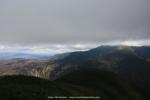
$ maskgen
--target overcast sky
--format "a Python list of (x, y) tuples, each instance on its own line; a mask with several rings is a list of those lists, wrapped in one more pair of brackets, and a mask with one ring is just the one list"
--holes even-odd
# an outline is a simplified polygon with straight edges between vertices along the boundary
[(64, 45), (75, 49), (91, 48), (103, 44), (117, 44), (121, 43), (130, 44), (129, 41), (132, 41), (132, 44), (145, 45), (150, 44), (150, 5), (150, 0), (0, 0), (0, 44), (2, 49), (5, 46), (11, 46), (15, 45), (32, 47), (33, 46), (42, 46), (47, 45), (51, 45), (50, 48), (59, 46), (63, 48)]

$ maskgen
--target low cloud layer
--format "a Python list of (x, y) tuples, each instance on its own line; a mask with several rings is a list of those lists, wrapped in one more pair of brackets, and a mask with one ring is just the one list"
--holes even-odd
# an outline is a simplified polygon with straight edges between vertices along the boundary
[(95, 44), (97, 43), (84, 44), (86, 43), (82, 44), (55, 44), (39, 45), (24, 46), (20, 45), (2, 45), (1, 43), (0, 48), (0, 53), (7, 52), (17, 52), (22, 53), (37, 54), (45, 54), (52, 55), (60, 53), (70, 52), (77, 51), (84, 51), (92, 49), (102, 45), (122, 45), (133, 46), (137, 46), (150, 45), (150, 40), (138, 40), (134, 41), (131, 40), (127, 41), (119, 41), (109, 42), (99, 43)]
[(0, 0), (0, 51), (21, 51), (37, 53), (47, 53), (51, 52), (55, 53), (75, 51), (82, 50), (86, 50), (102, 45), (115, 45), (119, 44), (126, 45), (133, 45), (137, 46), (146, 45), (150, 45), (150, 19), (149, 21), (150, 15), (150, 0)]
[(149, 21), (150, 15), (150, 5), (149, 7), (150, 1), (148, 0), (1, 0), (0, 3), (0, 43), (5, 44), (33, 45), (40, 44), (60, 44), (71, 43), (75, 44), (76, 43), (95, 43), (112, 41), (117, 40), (129, 40), (146, 39), (150, 39), (150, 19)]

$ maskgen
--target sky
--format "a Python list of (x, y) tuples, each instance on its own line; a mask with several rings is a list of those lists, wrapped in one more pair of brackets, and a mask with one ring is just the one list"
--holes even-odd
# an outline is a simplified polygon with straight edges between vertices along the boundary
[(94, 47), (102, 45), (120, 45), (118, 44), (139, 46), (144, 45), (150, 45), (150, 0), (0, 0), (0, 51), (8, 51), (12, 50), (16, 51), (18, 50), (22, 51), (24, 50), (30, 52), (61, 52), (65, 52), (83, 50), (87, 50)]

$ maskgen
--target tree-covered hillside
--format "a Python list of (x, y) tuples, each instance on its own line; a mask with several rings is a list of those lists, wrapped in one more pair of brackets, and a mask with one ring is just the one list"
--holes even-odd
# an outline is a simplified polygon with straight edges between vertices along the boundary
[(47, 96), (100, 96), (101, 98), (100, 100), (146, 100), (146, 98), (144, 99), (144, 96), (139, 89), (133, 86), (133, 85), (111, 72), (95, 70), (79, 70), (81, 71), (76, 71), (70, 74), (64, 76), (54, 81), (52, 81), (26, 76), (4, 76), (0, 78), (0, 100), (49, 100)]

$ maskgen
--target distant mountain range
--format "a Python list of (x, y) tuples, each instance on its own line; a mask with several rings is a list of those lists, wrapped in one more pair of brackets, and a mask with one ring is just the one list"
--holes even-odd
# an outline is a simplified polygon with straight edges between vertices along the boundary
[(28, 53), (14, 52), (0, 52), (0, 59), (14, 59), (18, 58), (27, 59), (46, 59), (52, 56), (54, 55), (52, 54), (39, 54), (35, 53), (37, 54), (32, 53)]
[[(94, 70), (99, 71), (94, 73), (113, 73), (118, 76), (125, 80), (128, 80), (130, 84), (131, 83), (135, 85), (139, 90), (144, 91), (142, 92), (145, 96), (146, 95), (150, 93), (150, 47), (148, 46), (136, 47), (132, 46), (102, 46), (95, 48), (88, 51), (74, 52), (56, 55), (46, 60), (40, 60), (18, 59), (12, 60), (6, 61), (8, 60), (2, 61), (0, 63), (0, 74), (2, 75), (6, 75), (10, 73), (12, 73), (10, 75), (18, 74), (30, 76), (34, 76), (46, 79), (55, 81), (58, 80), (70, 82), (77, 85), (79, 83), (84, 83), (83, 85), (85, 85), (85, 83), (81, 80), (87, 79), (88, 81), (87, 82), (91, 81), (96, 82), (96, 81), (91, 79), (89, 75), (93, 78), (94, 77), (95, 77), (97, 81), (98, 79), (102, 77), (91, 72), (88, 76), (84, 76), (84, 79), (82, 76), (85, 72), (79, 73), (78, 72), (83, 71), (91, 70), (90, 71)], [(91, 84), (95, 85), (96, 83), (95, 84), (91, 83), (87, 83), (88, 87)], [(76, 72), (78, 77), (74, 78), (76, 76), (75, 72)], [(127, 100), (135, 100), (133, 99), (124, 99)], [(109, 77), (105, 77), (111, 79), (110, 75)], [(92, 76), (93, 73), (94, 76)], [(6, 67), (1, 67), (4, 66)]]

